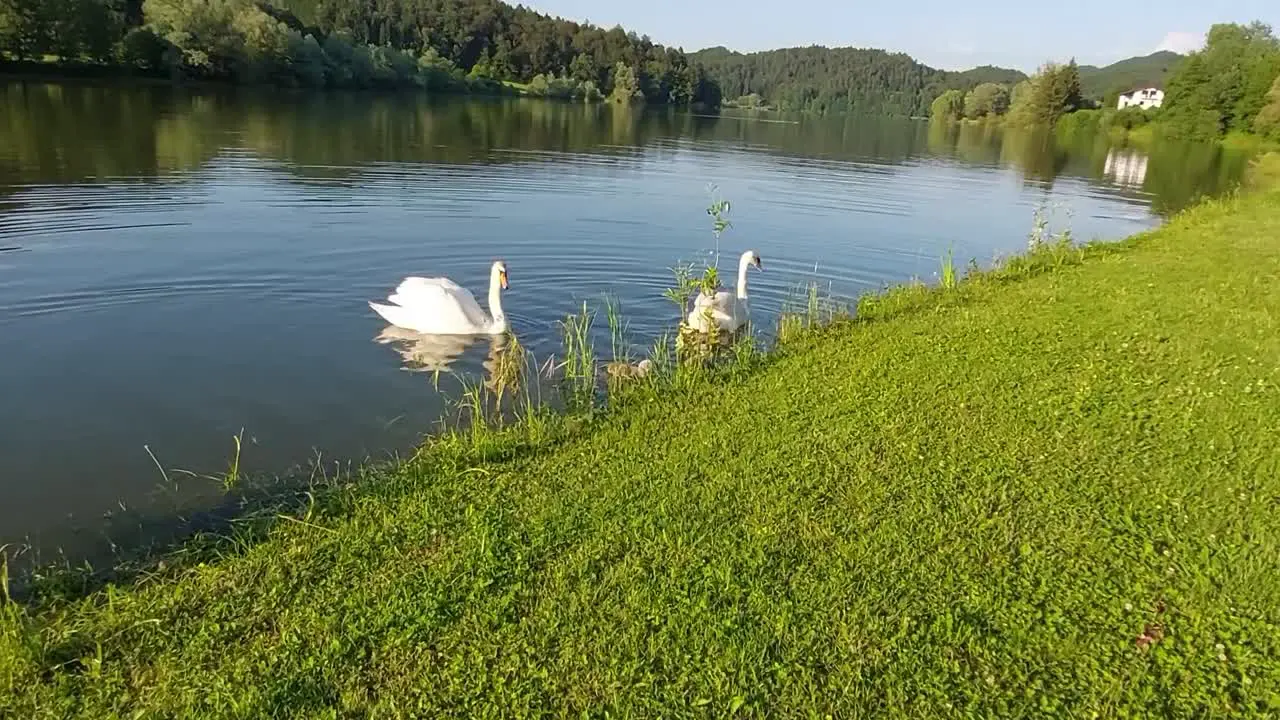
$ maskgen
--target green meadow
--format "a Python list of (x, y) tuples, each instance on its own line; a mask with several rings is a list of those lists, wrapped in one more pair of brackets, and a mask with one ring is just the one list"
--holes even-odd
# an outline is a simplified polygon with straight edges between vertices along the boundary
[(504, 426), (477, 424), (430, 441), (415, 457), (328, 481), (291, 508), (245, 521), (226, 534), (178, 551), (129, 581), (76, 591), (73, 578), (0, 608), (0, 717), (284, 717), (1265, 717), (1280, 714), (1280, 192), (1274, 164), (1259, 167), (1255, 190), (1191, 208), (1157, 230), (1113, 244), (1046, 243), (986, 271), (946, 268), (937, 287), (907, 286), (862, 299), (853, 317), (789, 323), (777, 348), (705, 373), (660, 369), (616, 387), (607, 404), (555, 415), (537, 411)]

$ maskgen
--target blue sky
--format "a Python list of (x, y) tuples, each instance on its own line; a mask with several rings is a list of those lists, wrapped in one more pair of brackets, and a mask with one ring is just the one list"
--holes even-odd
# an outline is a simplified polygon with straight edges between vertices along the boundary
[(1071, 0), (1067, 2), (1030, 2), (1026, 0), (989, 0), (983, 4), (922, 0), (857, 3), (847, 0), (650, 0), (643, 2), (611, 0), (524, 0), (523, 4), (546, 13), (609, 27), (619, 24), (664, 44), (680, 46), (689, 51), (720, 44), (740, 52), (810, 44), (867, 47), (906, 52), (932, 66), (953, 69), (989, 64), (1032, 70), (1046, 59), (1065, 61), (1074, 55), (1081, 64), (1105, 64), (1158, 49), (1190, 50), (1202, 43), (1203, 34), (1214, 22), (1247, 22), (1259, 18), (1280, 32), (1280, 0), (1164, 0), (1144, 10), (1142, 0)]

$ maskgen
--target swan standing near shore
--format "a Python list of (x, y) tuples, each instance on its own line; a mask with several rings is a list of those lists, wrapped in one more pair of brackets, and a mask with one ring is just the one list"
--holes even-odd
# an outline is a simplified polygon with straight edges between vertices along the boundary
[(391, 325), (425, 334), (456, 335), (497, 335), (507, 331), (508, 323), (501, 305), (501, 292), (508, 287), (507, 269), (503, 260), (492, 263), (488, 301), (491, 315), (481, 308), (471, 292), (447, 278), (406, 277), (388, 298), (389, 305), (369, 302), (370, 307)]
[(746, 323), (749, 319), (747, 287), (747, 274), (749, 267), (753, 265), (762, 271), (762, 262), (760, 257), (753, 249), (742, 253), (739, 264), (736, 296), (724, 289), (711, 296), (698, 292), (693, 307), (687, 318), (688, 326), (699, 332), (707, 333), (711, 331), (707, 312), (709, 307), (710, 322), (715, 324), (718, 331), (735, 331)]

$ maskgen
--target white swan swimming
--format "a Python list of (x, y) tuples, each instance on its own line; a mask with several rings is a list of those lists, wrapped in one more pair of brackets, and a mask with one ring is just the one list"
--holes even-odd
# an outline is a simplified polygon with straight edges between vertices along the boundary
[(736, 296), (726, 290), (721, 290), (711, 297), (699, 292), (686, 321), (688, 326), (699, 332), (706, 333), (711, 331), (709, 321), (715, 323), (718, 331), (735, 331), (746, 323), (749, 319), (747, 287), (747, 273), (750, 265), (762, 269), (761, 257), (753, 250), (748, 250), (740, 257)]
[(507, 268), (502, 260), (492, 263), (488, 301), (492, 317), (481, 308), (470, 291), (446, 278), (406, 277), (388, 298), (389, 305), (369, 302), (370, 307), (388, 322), (395, 326), (420, 333), (446, 335), (493, 335), (505, 333), (509, 326), (501, 305), (501, 291), (508, 287)]

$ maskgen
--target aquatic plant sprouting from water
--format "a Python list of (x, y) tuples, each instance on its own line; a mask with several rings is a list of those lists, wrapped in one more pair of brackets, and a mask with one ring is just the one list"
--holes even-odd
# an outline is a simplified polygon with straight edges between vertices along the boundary
[(9, 545), (0, 545), (0, 607), (8, 610), (11, 600), (9, 579), (8, 558), (8, 551)]
[(568, 314), (560, 324), (562, 330), (563, 350), (565, 358), (563, 362), (565, 400), (574, 409), (590, 408), (593, 404), (596, 387), (596, 360), (591, 335), (594, 314), (584, 300), (580, 313)]
[(720, 290), (720, 284), (718, 274), (718, 266), (714, 265), (709, 265), (704, 270), (703, 275), (699, 283), (699, 288), (701, 293), (708, 296), (713, 296)]
[(1032, 262), (1038, 257), (1047, 261), (1052, 267), (1059, 267), (1080, 255), (1081, 249), (1075, 245), (1070, 225), (1071, 212), (1070, 207), (1066, 209), (1067, 220), (1066, 227), (1056, 232), (1051, 228), (1050, 213), (1046, 213), (1046, 203), (1035, 208), (1033, 215), (1033, 227), (1029, 234), (1028, 251), (1026, 256), (1013, 258), (1009, 262), (1016, 265)]
[(712, 203), (707, 209), (707, 213), (713, 217), (713, 232), (717, 241), (716, 251), (718, 261), (718, 241), (721, 234), (733, 224), (725, 218), (725, 214), (729, 212), (731, 208), (729, 201), (718, 197), (718, 188), (713, 184), (709, 186), (709, 191), (712, 196)]
[(238, 434), (233, 436), (234, 444), (234, 453), (227, 471), (222, 478), (223, 487), (225, 491), (231, 491), (240, 481), (241, 476), (240, 469), (240, 465), (243, 437), (243, 428), (241, 428)]
[(949, 246), (942, 259), (941, 274), (941, 284), (944, 289), (950, 290), (955, 288), (957, 284), (957, 275), (954, 260), (954, 248)]
[(776, 335), (778, 342), (785, 343), (799, 336), (816, 322), (817, 309), (817, 284), (811, 281), (806, 289), (799, 285), (790, 289), (784, 297), (777, 321)]
[[(835, 295), (829, 282), (825, 290), (815, 281), (811, 281), (806, 284), (798, 284), (789, 289), (783, 300), (777, 320), (777, 341), (784, 344), (808, 332), (830, 324), (840, 319), (854, 317), (854, 312), (848, 301)], [(875, 296), (863, 295), (864, 300)], [(862, 314), (860, 306), (858, 314)]]
[(677, 307), (677, 317), (682, 319), (687, 308), (691, 297), (699, 286), (699, 281), (695, 280), (693, 274), (694, 267), (692, 263), (678, 264), (670, 268), (674, 279), (674, 286), (664, 290), (663, 295)]
[(525, 384), (529, 360), (526, 351), (516, 335), (509, 330), (493, 340), (490, 355), (484, 364), (489, 373), (485, 385), (493, 396), (500, 417), (503, 399), (509, 394), (513, 397)]
[(1033, 211), (1033, 226), (1028, 238), (1028, 249), (1033, 251), (1037, 249), (1046, 242), (1048, 222), (1042, 205)]
[(1028, 237), (1028, 250), (1034, 252), (1050, 244), (1069, 244), (1072, 239), (1070, 224), (1071, 210), (1067, 207), (1067, 228), (1055, 234), (1051, 226), (1051, 217), (1053, 208), (1046, 203), (1042, 203), (1033, 210), (1033, 225)]
[(604, 298), (606, 316), (610, 332), (611, 350), (613, 362), (629, 363), (631, 350), (628, 338), (629, 324), (622, 313), (620, 302), (616, 296), (607, 293)]
[(673, 342), (669, 331), (664, 331), (652, 344), (649, 355), (655, 374), (661, 377), (671, 377), (674, 365)]
[(811, 282), (806, 286), (796, 286), (791, 289), (784, 298), (777, 322), (777, 340), (784, 343), (798, 336), (804, 331), (814, 328), (820, 324), (822, 303), (817, 282)]
[(712, 199), (706, 211), (713, 219), (713, 224), (712, 228), (715, 241), (713, 261), (705, 267), (701, 281), (701, 291), (707, 295), (714, 295), (719, 289), (718, 267), (720, 256), (720, 238), (724, 231), (731, 227), (732, 223), (725, 217), (731, 208), (729, 201), (718, 196), (718, 187), (713, 184), (707, 189)]

